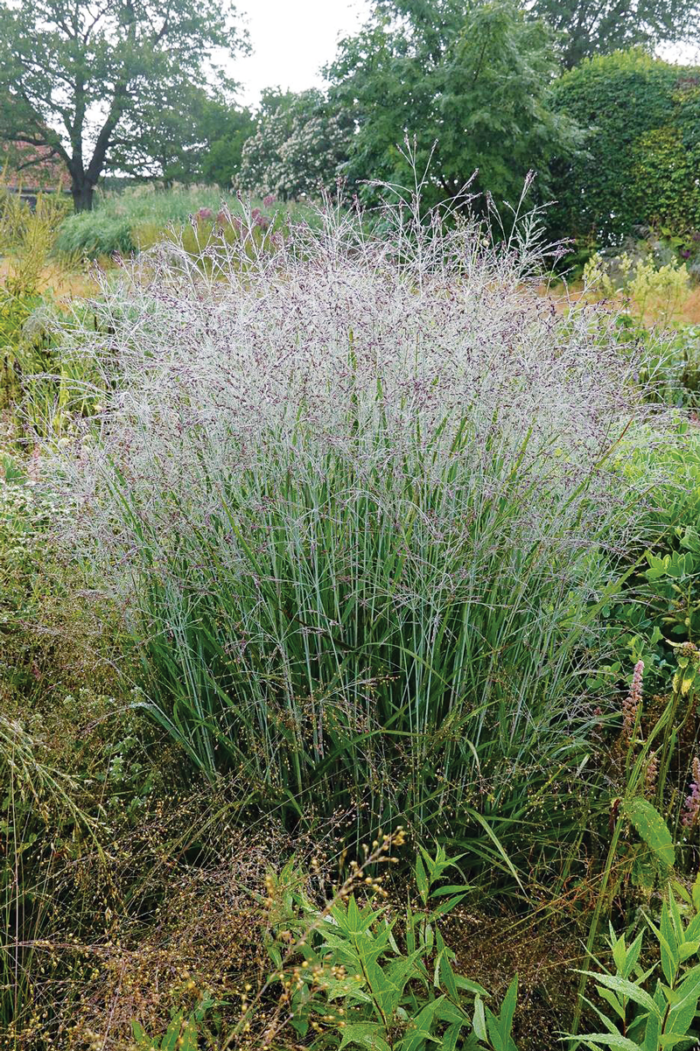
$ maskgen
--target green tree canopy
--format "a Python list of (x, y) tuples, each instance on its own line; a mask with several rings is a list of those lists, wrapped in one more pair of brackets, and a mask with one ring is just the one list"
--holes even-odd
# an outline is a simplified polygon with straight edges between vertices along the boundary
[(178, 111), (195, 89), (206, 90), (216, 48), (231, 54), (247, 45), (234, 23), (235, 10), (227, 0), (23, 0), (19, 5), (0, 0), (0, 93), (10, 100), (0, 114), (0, 136), (6, 140), (50, 147), (63, 160), (69, 172), (76, 209), (91, 208), (93, 190), (101, 174), (139, 151), (155, 157), (165, 126), (154, 115)]
[(249, 109), (236, 107), (223, 96), (215, 99), (200, 87), (192, 87), (175, 100), (156, 96), (139, 100), (139, 119), (134, 124), (133, 133), (122, 142), (115, 142), (110, 158), (110, 166), (128, 174), (160, 177), (169, 183), (203, 181), (230, 188), (232, 177), (240, 170), (243, 144), (257, 130), (254, 119)]
[(255, 193), (272, 193), (285, 199), (317, 194), (320, 188), (332, 188), (341, 166), (347, 159), (352, 138), (353, 128), (351, 115), (331, 105), (322, 91), (312, 89), (298, 93), (269, 89), (262, 96), (256, 132), (243, 146), (241, 167), (237, 182), (241, 189)]
[(570, 68), (580, 63), (584, 58), (640, 45), (647, 46), (700, 37), (700, 3), (696, 0), (534, 0), (531, 9), (563, 34), (563, 60), (566, 67)]
[(230, 106), (215, 102), (208, 102), (202, 117), (201, 128), (204, 135), (204, 146), (202, 153), (200, 166), (201, 178), (206, 182), (228, 187), (241, 170), (244, 144), (256, 133), (256, 122), (249, 109)]
[(549, 215), (556, 233), (590, 238), (602, 244), (616, 244), (638, 226), (669, 226), (679, 233), (700, 228), (700, 68), (675, 66), (652, 58), (640, 50), (592, 58), (563, 76), (556, 86), (555, 97), (559, 110), (590, 130), (587, 141), (587, 155), (567, 159), (559, 165), (553, 192), (559, 202)]
[(353, 115), (357, 128), (346, 172), (353, 181), (380, 179), (401, 182), (408, 178), (406, 160), (397, 146), (406, 136), (416, 141), (418, 166), (426, 164), (436, 142), (432, 165), (435, 179), (432, 189), (434, 196), (454, 196), (478, 168), (478, 185), (498, 199), (517, 199), (528, 171), (535, 168), (546, 192), (550, 159), (575, 149), (579, 138), (572, 121), (552, 109), (552, 84), (558, 68), (553, 32), (543, 21), (531, 17), (513, 0), (376, 0), (370, 19), (359, 34), (341, 42), (338, 57), (329, 70), (332, 100), (344, 113)]

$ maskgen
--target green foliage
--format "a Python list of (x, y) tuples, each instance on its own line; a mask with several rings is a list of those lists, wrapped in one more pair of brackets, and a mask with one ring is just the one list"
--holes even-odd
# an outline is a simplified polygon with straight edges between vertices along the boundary
[(693, 527), (676, 527), (671, 534), (671, 551), (657, 555), (649, 550), (645, 553), (648, 565), (641, 573), (639, 582), (634, 590), (635, 602), (618, 612), (625, 612), (625, 622), (631, 634), (626, 640), (631, 649), (649, 660), (651, 675), (660, 677), (665, 686), (669, 686), (673, 667), (671, 644), (686, 641), (696, 641), (700, 632), (700, 542)]
[(222, 193), (213, 187), (181, 187), (161, 191), (152, 184), (147, 183), (130, 188), (119, 194), (114, 193), (98, 198), (97, 207), (91, 212), (74, 214), (65, 220), (60, 229), (56, 247), (59, 252), (66, 255), (76, 254), (90, 259), (117, 253), (126, 254), (138, 250), (140, 230), (146, 227), (162, 235), (170, 224), (183, 227), (200, 208), (207, 208), (215, 214), (222, 205)]
[(613, 244), (639, 226), (667, 226), (676, 234), (700, 227), (700, 189), (696, 180), (700, 150), (700, 122), (697, 115), (700, 102), (700, 73), (695, 67), (681, 67), (651, 58), (643, 52), (634, 50), (588, 60), (559, 79), (553, 91), (556, 109), (590, 131), (586, 141), (586, 153), (560, 164), (552, 192), (558, 203), (549, 215), (552, 229), (564, 236), (587, 237), (593, 235), (600, 244)]
[(111, 167), (141, 177), (150, 176), (162, 179), (169, 185), (175, 182), (188, 184), (203, 182), (230, 188), (232, 177), (240, 169), (244, 142), (255, 132), (255, 123), (249, 110), (231, 105), (225, 97), (213, 98), (203, 89), (193, 86), (188, 91), (184, 86), (175, 99), (153, 99), (148, 113), (142, 113), (142, 134), (113, 147)]
[(331, 100), (358, 123), (350, 158), (344, 169), (351, 181), (382, 179), (412, 186), (411, 163), (397, 147), (405, 137), (415, 144), (415, 162), (421, 172), (432, 156), (430, 194), (452, 199), (479, 169), (473, 187), (491, 193), (496, 200), (518, 201), (528, 172), (536, 168), (543, 195), (547, 193), (549, 164), (554, 156), (567, 154), (578, 145), (578, 134), (568, 117), (553, 112), (551, 83), (557, 67), (553, 36), (544, 22), (527, 17), (514, 0), (464, 5), (446, 1), (420, 5), (399, 0), (375, 4), (372, 16), (359, 35), (345, 39), (329, 72), (332, 82)]
[[(47, 399), (52, 402), (65, 376), (55, 381), (43, 375), (53, 371), (57, 341), (53, 323), (52, 297), (41, 291), (45, 270), (57, 239), (61, 222), (66, 214), (67, 202), (57, 194), (43, 194), (39, 196), (33, 209), (9, 193), (0, 199), (0, 243), (8, 254), (7, 270), (0, 291), (0, 407), (10, 412), (18, 429), (27, 429), (28, 419), (33, 419), (29, 404), (40, 399), (44, 402), (42, 412), (46, 420)], [(29, 377), (40, 375), (44, 378), (35, 382), (30, 393), (28, 386)]]
[(58, 250), (65, 253), (76, 253), (83, 257), (92, 259), (104, 255), (108, 256), (117, 253), (127, 254), (135, 250), (132, 222), (126, 215), (111, 214), (109, 209), (101, 207), (92, 211), (79, 212), (72, 216), (64, 223), (59, 236), (57, 246)]
[[(135, 5), (129, 0), (117, 0), (97, 8), (80, 1), (67, 8), (63, 0), (26, 0), (20, 5), (0, 4), (0, 93), (4, 100), (0, 115), (0, 135), (11, 142), (21, 141), (49, 148), (66, 166), (77, 211), (91, 208), (93, 190), (105, 168), (135, 151), (158, 156), (163, 129), (160, 114), (180, 110), (183, 100), (191, 100), (195, 90), (205, 91), (212, 68), (211, 54), (218, 49), (231, 54), (244, 43), (232, 24), (235, 10), (230, 4), (207, 0), (148, 0)], [(231, 86), (222, 70), (218, 70), (223, 87)], [(98, 112), (97, 128), (93, 128), (94, 115)]]
[(630, 821), (653, 857), (668, 870), (672, 869), (675, 863), (675, 854), (672, 837), (664, 820), (650, 802), (639, 796), (625, 800), (623, 815)]
[(683, 233), (700, 229), (700, 194), (696, 174), (700, 160), (700, 135), (697, 130), (700, 113), (700, 70), (696, 70), (685, 83), (682, 79), (674, 98), (676, 113), (670, 116), (672, 124), (651, 130), (642, 136), (632, 145), (632, 167), (633, 191), (636, 195), (635, 206), (643, 224), (659, 227), (668, 227), (670, 231)]
[(538, 15), (546, 19), (563, 35), (562, 46), (564, 64), (568, 68), (579, 64), (584, 58), (599, 54), (605, 54), (638, 45), (647, 47), (661, 43), (678, 41), (685, 38), (694, 18), (699, 16), (698, 0), (606, 0), (592, 5), (584, 0), (536, 0), (533, 8)]
[(638, 325), (635, 330), (639, 335), (640, 343), (645, 346), (645, 374), (642, 378), (649, 378), (651, 382), (650, 397), (668, 405), (698, 409), (700, 405), (700, 325), (676, 325), (674, 331), (667, 332), (662, 339), (658, 339), (655, 333)]
[[(655, 886), (667, 887), (677, 858), (669, 825), (678, 833), (689, 814), (681, 815), (678, 784), (667, 790), (672, 763), (683, 771), (680, 779), (686, 784), (685, 771), (691, 766), (694, 780), (700, 779), (700, 760), (682, 764), (681, 745), (684, 729), (693, 712), (696, 680), (700, 666), (700, 652), (692, 643), (677, 647), (670, 697), (665, 698), (660, 712), (651, 708), (651, 717), (646, 717), (642, 686), (644, 666), (642, 660), (636, 665), (633, 684), (623, 709), (622, 731), (618, 745), (622, 766), (621, 798), (613, 800), (610, 818), (610, 840), (588, 934), (587, 951), (591, 954), (595, 948), (600, 920), (629, 879), (650, 896)], [(577, 1032), (581, 1017), (588, 972), (582, 972), (572, 1031)], [(626, 825), (633, 826), (643, 845), (625, 842)], [(653, 805), (646, 796), (654, 798)]]
[[(439, 846), (434, 858), (422, 847), (415, 866), (415, 881), (421, 903), (417, 907), (408, 902), (401, 922), (385, 908), (359, 901), (346, 887), (320, 912), (294, 884), (298, 879), (292, 864), (286, 868), (272, 893), (285, 904), (275, 917), (275, 930), (295, 931), (303, 963), (291, 958), (287, 943), (274, 937), (267, 947), (275, 968), (268, 983), (281, 983), (291, 1010), (292, 1025), (300, 1039), (311, 1037), (313, 1049), (339, 1049), (356, 1046), (384, 1051), (425, 1051), (434, 1044), (447, 1048), (487, 1048), (491, 1051), (517, 1051), (510, 1035), (517, 1001), (517, 977), (511, 984), (498, 1014), (483, 1004), (487, 990), (455, 971), (455, 954), (447, 946), (440, 930), (440, 921), (458, 906), (469, 887), (443, 884), (447, 868), (458, 867), (459, 858), (449, 859)], [(382, 881), (365, 880), (376, 887)]]
[[(140, 553), (146, 567), (157, 557), (166, 574), (143, 576), (142, 608), (148, 629), (137, 628), (144, 686), (154, 714), (201, 768), (213, 774), (215, 767), (244, 769), (265, 796), (297, 812), (296, 800), (313, 791), (314, 807), (327, 813), (362, 797), (380, 822), (403, 812), (433, 828), (442, 826), (441, 809), (455, 806), (460, 821), (449, 830), (456, 839), (465, 836), (488, 870), (495, 866), (511, 882), (515, 872), (507, 854), (523, 847), (519, 824), (532, 807), (567, 837), (569, 806), (558, 789), (556, 810), (547, 808), (553, 769), (585, 761), (584, 725), (562, 742), (556, 714), (576, 679), (576, 654), (589, 638), (590, 615), (586, 594), (569, 590), (552, 603), (551, 557), (532, 550), (525, 560), (508, 539), (520, 512), (520, 484), (514, 476), (494, 504), (477, 496), (453, 521), (460, 541), (447, 545), (425, 525), (447, 513), (443, 501), (459, 477), (457, 463), (449, 457), (434, 484), (426, 487), (422, 474), (388, 472), (384, 464), (361, 487), (344, 457), (327, 452), (323, 474), (297, 483), (290, 474), (280, 493), (272, 490), (267, 472), (250, 477), (245, 505), (238, 490), (226, 487), (222, 513), (211, 517), (208, 535), (181, 536), (176, 550), (160, 552), (160, 540), (141, 527)], [(482, 583), (471, 582), (469, 602), (458, 601), (451, 587), (442, 599), (442, 581), (459, 579), (460, 567), (478, 559)], [(243, 577), (221, 559), (225, 536), (235, 537), (246, 571)], [(228, 656), (243, 613), (248, 641), (236, 662)], [(578, 570), (600, 580), (604, 564), (585, 553)], [(396, 567), (402, 565), (402, 588), (417, 596), (408, 608), (397, 602)], [(404, 528), (389, 509), (392, 493), (399, 498)], [(293, 456), (308, 456), (307, 439), (297, 436)], [(504, 484), (498, 452), (487, 469)], [(483, 799), (476, 786), (487, 776), (490, 792)], [(517, 698), (532, 688), (526, 715)], [(512, 603), (514, 573), (523, 599)], [(322, 566), (311, 557), (317, 548), (327, 552)], [(371, 712), (365, 714), (365, 689), (372, 695)], [(539, 841), (546, 852), (549, 833), (543, 832)]]
[(584, 268), (583, 279), (587, 289), (607, 296), (614, 296), (618, 291), (624, 296), (631, 315), (641, 321), (648, 317), (652, 318), (665, 328), (672, 324), (682, 303), (689, 291), (690, 276), (685, 265), (673, 262), (658, 266), (650, 254), (634, 261), (626, 251), (619, 256), (606, 260), (597, 253), (592, 255)]
[(666, 1048), (693, 1046), (698, 1037), (697, 1017), (700, 998), (700, 964), (697, 960), (700, 943), (700, 914), (696, 882), (692, 897), (683, 890), (685, 904), (682, 912), (671, 890), (663, 903), (659, 925), (647, 921), (659, 947), (661, 976), (658, 962), (645, 971), (641, 965), (643, 931), (627, 946), (624, 934), (618, 937), (610, 929), (610, 947), (616, 971), (584, 971), (594, 979), (599, 996), (609, 1007), (605, 1010), (588, 1000), (589, 1006), (603, 1023), (605, 1032), (587, 1033), (571, 1039), (591, 1049), (616, 1048), (622, 1051), (661, 1051)]
[(651, 486), (650, 503), (640, 524), (654, 539), (654, 546), (645, 550), (619, 601), (605, 610), (611, 623), (618, 625), (621, 631), (620, 644), (626, 648), (633, 662), (643, 658), (648, 689), (664, 692), (671, 690), (677, 663), (676, 645), (685, 642), (697, 642), (700, 630), (700, 543), (697, 533), (697, 523), (700, 510), (700, 433), (684, 420), (677, 425), (677, 433), (661, 439), (651, 429), (635, 439), (636, 453), (625, 469), (648, 479)]
[(250, 111), (244, 108), (237, 108), (209, 100), (205, 106), (200, 125), (205, 144), (201, 152), (197, 176), (207, 183), (215, 183), (222, 187), (229, 187), (242, 166), (244, 145), (255, 134), (255, 121)]
[(55, 246), (61, 224), (70, 209), (69, 200), (59, 193), (43, 193), (39, 195), (33, 208), (18, 195), (4, 191), (0, 186), (0, 251), (8, 255), (8, 265), (3, 287), (10, 296), (35, 296), (40, 288), (42, 273)]
[(202, 1023), (208, 1012), (219, 1005), (217, 1001), (209, 999), (203, 999), (193, 1011), (186, 1015), (184, 1011), (175, 1012), (166, 1032), (159, 1038), (149, 1036), (138, 1022), (134, 1021), (132, 1025), (135, 1048), (139, 1051), (198, 1051), (200, 1046), (199, 1037)]

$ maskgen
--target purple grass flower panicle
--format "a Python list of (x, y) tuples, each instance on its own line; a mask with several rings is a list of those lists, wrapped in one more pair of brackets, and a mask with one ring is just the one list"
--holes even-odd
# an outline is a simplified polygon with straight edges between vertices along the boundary
[[(632, 379), (638, 361), (600, 334), (613, 321), (606, 311), (592, 324), (591, 304), (571, 301), (565, 313), (540, 294), (541, 275), (550, 271), (551, 253), (531, 217), (519, 224), (508, 249), (479, 210), (448, 222), (444, 207), (427, 213), (418, 200), (395, 203), (393, 188), (380, 222), (354, 209), (323, 207), (305, 224), (283, 214), (263, 230), (271, 215), (240, 202), (224, 237), (204, 223), (193, 240), (188, 229), (123, 262), (120, 275), (100, 275), (94, 315), (67, 327), (66, 335), (99, 391), (104, 410), (95, 421), (78, 417), (68, 446), (57, 444), (53, 416), (47, 417), (43, 472), (74, 512), (55, 523), (69, 554), (78, 553), (89, 585), (126, 604), (134, 631), (161, 641), (153, 650), (154, 704), (168, 727), (176, 704), (188, 706), (186, 738), (205, 770), (242, 753), (251, 776), (304, 791), (337, 718), (357, 742), (343, 760), (329, 759), (322, 806), (336, 807), (344, 762), (370, 773), (384, 807), (393, 795), (397, 759), (422, 769), (430, 742), (414, 725), (441, 726), (445, 711), (466, 722), (476, 706), (504, 697), (504, 724), (534, 770), (545, 766), (566, 725), (583, 734), (591, 703), (580, 682), (585, 667), (608, 651), (604, 620), (591, 617), (590, 598), (606, 587), (609, 570), (595, 552), (632, 550), (639, 539), (639, 504), (650, 483), (635, 471), (591, 471), (630, 420), (656, 419)], [(223, 678), (204, 731), (188, 683), (198, 639), (226, 654), (247, 642), (239, 670), (211, 671)], [(445, 808), (479, 779), (477, 757), (445, 737)], [(339, 649), (324, 598), (326, 592), (358, 603), (349, 655)], [(382, 704), (373, 704), (378, 624), (401, 644), (400, 664), (381, 673)], [(382, 719), (416, 690), (404, 717), (408, 752), (396, 752)], [(438, 683), (426, 670), (448, 642), (459, 681)], [(288, 581), (299, 617), (278, 633), (280, 580)], [(495, 737), (484, 754), (494, 783), (513, 775)], [(422, 784), (409, 777), (396, 808), (424, 807)], [(638, 736), (641, 664), (626, 717), (630, 736)], [(503, 661), (519, 670), (517, 691), (502, 687)], [(636, 464), (634, 443), (620, 442), (615, 457)], [(507, 636), (507, 655), (486, 641)], [(315, 664), (329, 671), (320, 695)], [(309, 661), (298, 662), (298, 644), (308, 649)], [(168, 680), (157, 670), (167, 660)]]
[(690, 791), (685, 801), (682, 822), (686, 828), (691, 828), (696, 825), (700, 816), (700, 760), (696, 756), (692, 763), (692, 780), (690, 784)]
[(631, 744), (643, 695), (643, 682), (644, 662), (640, 659), (636, 664), (629, 693), (622, 706), (623, 713), (622, 736), (623, 740), (627, 745)]

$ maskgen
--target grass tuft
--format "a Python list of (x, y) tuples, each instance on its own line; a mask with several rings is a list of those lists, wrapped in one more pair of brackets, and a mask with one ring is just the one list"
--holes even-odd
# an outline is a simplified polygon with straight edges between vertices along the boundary
[(76, 335), (73, 350), (103, 376), (101, 409), (53, 461), (79, 508), (70, 537), (95, 583), (123, 599), (138, 660), (143, 704), (209, 779), (232, 769), (272, 808), (283, 808), (291, 822), (354, 813), (357, 830), (400, 820), (471, 849), (475, 867), (517, 886), (519, 867), (540, 863), (564, 874), (568, 852), (582, 834), (580, 782), (592, 766), (596, 704), (588, 678), (613, 645), (598, 614), (616, 589), (609, 582), (638, 525), (639, 488), (624, 479), (622, 433), (644, 414), (629, 352), (601, 339), (595, 307), (579, 305), (564, 318), (536, 293), (548, 257), (533, 216), (522, 217), (505, 243), (475, 219), (446, 224), (440, 212), (422, 215), (417, 199), (395, 203), (370, 229), (360, 214), (327, 208), (316, 225), (293, 225), (271, 255), (249, 238), (210, 241), (197, 257), (173, 240), (125, 264), (121, 281), (105, 280), (92, 324)]

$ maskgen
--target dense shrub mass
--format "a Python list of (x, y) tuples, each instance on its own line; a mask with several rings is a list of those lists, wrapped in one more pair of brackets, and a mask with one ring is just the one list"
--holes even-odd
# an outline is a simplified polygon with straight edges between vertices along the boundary
[(700, 189), (697, 178), (700, 156), (700, 69), (669, 64), (637, 50), (589, 59), (559, 78), (554, 89), (557, 108), (589, 131), (584, 153), (562, 165), (552, 194), (559, 204), (551, 213), (552, 225), (564, 236), (589, 237), (602, 244), (614, 244), (640, 226), (668, 226), (676, 233), (687, 233), (700, 227)]

